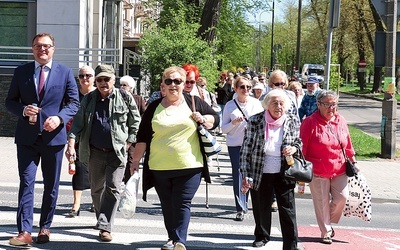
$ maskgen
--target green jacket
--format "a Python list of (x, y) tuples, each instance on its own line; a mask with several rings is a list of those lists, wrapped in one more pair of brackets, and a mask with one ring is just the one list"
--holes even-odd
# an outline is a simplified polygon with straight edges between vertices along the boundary
[[(135, 143), (140, 120), (141, 119), (135, 102), (133, 98), (129, 93), (114, 87), (112, 94), (110, 95), (109, 118), (111, 131), (112, 143), (117, 156), (122, 162), (126, 162), (127, 155), (126, 142)], [(90, 155), (90, 147), (89, 143), (92, 125), (93, 117), (97, 100), (101, 98), (100, 92), (97, 89), (87, 94), (82, 100), (79, 111), (74, 117), (72, 127), (68, 135), (69, 138), (73, 138), (79, 141), (79, 158), (81, 162), (88, 164)]]

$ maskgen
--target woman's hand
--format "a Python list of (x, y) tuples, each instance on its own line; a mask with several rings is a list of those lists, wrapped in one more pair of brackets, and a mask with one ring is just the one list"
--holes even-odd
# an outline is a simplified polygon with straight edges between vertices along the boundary
[(241, 192), (245, 194), (245, 192), (246, 194), (248, 190), (252, 187), (253, 183), (252, 181), (250, 182), (248, 177), (244, 177), (242, 183)]
[(65, 155), (68, 160), (70, 160), (72, 157), (74, 161), (75, 159), (76, 161), (76, 152), (74, 146), (72, 146), (68, 145), (66, 152), (65, 150)]
[(238, 117), (233, 120), (232, 119), (232, 124), (235, 125), (239, 124), (244, 121), (244, 117), (242, 116), (240, 117)]
[(130, 172), (131, 176), (133, 175), (135, 171), (139, 171), (139, 161), (131, 161), (133, 162), (129, 162)]
[(196, 122), (202, 124), (207, 120), (198, 112), (193, 112), (192, 115), (192, 119)]
[(290, 146), (285, 146), (282, 151), (282, 155), (287, 156), (292, 155), (296, 153), (297, 149), (296, 147), (292, 146), (288, 145)]

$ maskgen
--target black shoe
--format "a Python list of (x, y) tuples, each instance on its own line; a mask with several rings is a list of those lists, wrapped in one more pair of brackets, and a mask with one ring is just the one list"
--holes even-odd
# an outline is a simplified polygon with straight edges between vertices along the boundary
[(93, 204), (92, 203), (90, 210), (89, 211), (93, 213), (95, 212), (95, 209)]
[(268, 241), (264, 239), (262, 240), (255, 240), (252, 245), (252, 246), (257, 248), (262, 247), (267, 244)]
[(244, 219), (244, 213), (242, 210), (241, 212), (237, 212), (235, 219), (235, 221), (243, 221)]
[(80, 215), (80, 209), (76, 210), (78, 211), (72, 209), (69, 213), (70, 218), (71, 217), (75, 217)]
[(331, 237), (332, 239), (335, 235), (335, 232), (332, 226), (331, 229)]

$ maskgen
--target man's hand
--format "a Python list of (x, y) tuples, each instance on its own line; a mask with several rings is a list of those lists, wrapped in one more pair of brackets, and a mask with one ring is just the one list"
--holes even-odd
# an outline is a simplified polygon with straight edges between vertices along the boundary
[(29, 105), (27, 106), (26, 106), (23, 112), (24, 112), (24, 116), (33, 116), (38, 114), (41, 109), (42, 108), (36, 107), (38, 106)]
[(60, 117), (56, 116), (49, 116), (44, 123), (43, 127), (45, 131), (51, 132), (57, 128), (60, 125), (61, 121)]

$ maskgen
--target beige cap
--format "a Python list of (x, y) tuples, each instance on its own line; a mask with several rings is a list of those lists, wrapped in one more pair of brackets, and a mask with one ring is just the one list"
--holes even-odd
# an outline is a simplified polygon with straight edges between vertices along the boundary
[(99, 77), (104, 76), (109, 77), (113, 77), (115, 74), (114, 68), (110, 65), (105, 65), (106, 64), (102, 65), (98, 65), (95, 70), (95, 77)]

